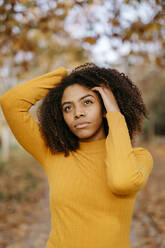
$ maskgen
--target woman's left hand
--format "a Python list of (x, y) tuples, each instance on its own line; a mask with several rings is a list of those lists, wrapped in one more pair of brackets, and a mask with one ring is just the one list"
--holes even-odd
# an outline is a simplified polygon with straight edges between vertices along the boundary
[(100, 86), (102, 87), (96, 86), (98, 87), (94, 87), (90, 90), (95, 90), (99, 92), (103, 100), (104, 104), (105, 107), (107, 112), (111, 111), (115, 111), (120, 112), (120, 109), (115, 98), (113, 93), (112, 93), (111, 89), (107, 87), (104, 85)]

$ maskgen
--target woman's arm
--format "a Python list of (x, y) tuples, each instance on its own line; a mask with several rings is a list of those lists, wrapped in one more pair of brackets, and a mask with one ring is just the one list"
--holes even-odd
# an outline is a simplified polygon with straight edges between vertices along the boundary
[(110, 88), (103, 86), (101, 87), (94, 87), (93, 90), (98, 90), (102, 97), (105, 107), (107, 111), (106, 116), (108, 123), (109, 129), (109, 133), (106, 139), (106, 156), (105, 160), (107, 173), (108, 184), (111, 189), (114, 193), (122, 195), (129, 194), (136, 192), (143, 188), (146, 183), (149, 176), (153, 167), (153, 160), (151, 154), (145, 149), (141, 147), (132, 148), (130, 137), (125, 118), (121, 112), (116, 100)]
[(44, 143), (43, 139), (39, 130), (39, 126), (29, 112), (29, 108), (46, 95), (48, 91), (61, 81), (62, 77), (66, 75), (68, 71), (64, 67), (60, 67), (54, 71), (43, 75), (28, 81), (13, 88), (6, 92), (0, 99), (0, 103), (5, 117), (14, 135), (20, 144), (34, 157), (42, 164), (44, 161), (48, 150)]
[(114, 193), (123, 195), (132, 193), (138, 191), (143, 188), (146, 183), (151, 172), (153, 167), (153, 159), (149, 151), (144, 148), (140, 147), (132, 148), (131, 142), (127, 126), (124, 115), (120, 112), (111, 111), (105, 114), (108, 122), (109, 128), (109, 133), (106, 139), (106, 156), (105, 160), (107, 173), (108, 184), (111, 189)]

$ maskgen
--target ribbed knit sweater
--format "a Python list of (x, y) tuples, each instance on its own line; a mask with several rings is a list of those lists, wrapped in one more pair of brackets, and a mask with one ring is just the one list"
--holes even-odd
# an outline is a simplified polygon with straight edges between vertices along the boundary
[(135, 200), (138, 192), (145, 186), (153, 167), (153, 158), (149, 151), (142, 147), (132, 147), (130, 138), (125, 118), (120, 112), (115, 112), (111, 111), (106, 113), (109, 130), (108, 136), (104, 139), (90, 142), (79, 142), (79, 148), (75, 151), (71, 151), (69, 156), (66, 158), (62, 152), (52, 155), (50, 151), (46, 146), (40, 132), (38, 124), (29, 112), (30, 107), (47, 94), (48, 90), (56, 85), (67, 72), (63, 66), (54, 71), (20, 84), (6, 92), (0, 99), (1, 106), (7, 121), (13, 133), (18, 141), (42, 166), (47, 176), (49, 185), (50, 210), (51, 214), (51, 231), (47, 243), (46, 248), (131, 248), (129, 236), (131, 221)]

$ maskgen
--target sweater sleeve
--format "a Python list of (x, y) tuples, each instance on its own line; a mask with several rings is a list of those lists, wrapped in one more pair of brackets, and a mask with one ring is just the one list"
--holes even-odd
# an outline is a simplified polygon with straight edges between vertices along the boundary
[(147, 149), (140, 147), (132, 148), (130, 137), (126, 122), (124, 115), (119, 112), (115, 112), (111, 111), (106, 113), (106, 116), (109, 128), (109, 133), (106, 139), (106, 155), (105, 159), (107, 175), (108, 184), (112, 192), (121, 195), (125, 195), (133, 193), (138, 191), (144, 187), (151, 172), (153, 167), (153, 159), (150, 153)]
[(59, 83), (63, 76), (67, 74), (67, 70), (63, 67), (61, 67), (53, 71), (38, 77), (16, 86), (5, 93), (0, 99), (0, 103), (5, 117), (11, 130), (18, 141), (24, 148), (26, 150), (36, 159), (42, 164), (45, 158), (45, 156), (48, 150), (44, 143), (44, 141), (41, 135), (39, 128), (39, 124), (37, 123), (29, 112), (29, 108), (46, 95), (49, 89), (53, 88), (57, 83)]

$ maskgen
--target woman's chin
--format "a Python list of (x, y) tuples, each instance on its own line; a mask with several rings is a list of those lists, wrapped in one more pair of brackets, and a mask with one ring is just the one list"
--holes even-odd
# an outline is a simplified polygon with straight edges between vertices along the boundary
[(85, 133), (82, 132), (81, 133), (77, 134), (79, 133), (74, 134), (80, 139), (88, 139), (94, 135), (87, 133), (83, 132)]

